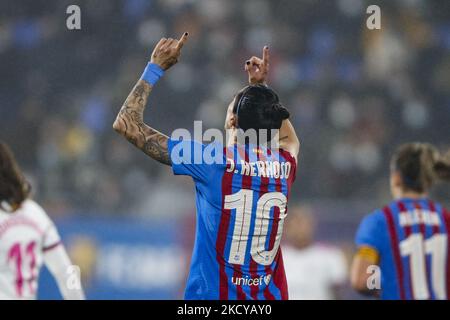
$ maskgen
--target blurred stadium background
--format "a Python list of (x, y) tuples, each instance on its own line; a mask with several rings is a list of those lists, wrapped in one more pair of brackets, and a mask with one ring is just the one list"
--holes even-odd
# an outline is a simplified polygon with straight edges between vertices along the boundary
[[(180, 127), (193, 128), (193, 120), (203, 119), (203, 127), (222, 127), (226, 108), (234, 93), (247, 82), (242, 63), (251, 55), (259, 55), (264, 44), (270, 44), (272, 57), (270, 82), (292, 114), (292, 119), (302, 142), (300, 172), (290, 201), (311, 206), (319, 223), (316, 240), (340, 246), (350, 255), (355, 228), (362, 216), (389, 199), (388, 177), (389, 155), (399, 143), (414, 140), (428, 141), (445, 148), (450, 144), (450, 2), (433, 0), (362, 1), (358, 0), (318, 1), (268, 0), (182, 0), (72, 1), (24, 0), (0, 2), (0, 138), (10, 144), (33, 184), (35, 196), (56, 222), (75, 263), (81, 266), (88, 298), (181, 298), (194, 232), (194, 194), (190, 180), (172, 176), (170, 169), (151, 161), (113, 132), (111, 125), (120, 106), (142, 71), (153, 46), (161, 36), (177, 36), (187, 29), (192, 35), (180, 62), (160, 83), (149, 101), (153, 117), (147, 120), (166, 133)], [(382, 30), (372, 32), (365, 27), (366, 7), (377, 3), (382, 9)], [(81, 7), (82, 31), (69, 31), (66, 27), (66, 7), (74, 3)], [(54, 298), (59, 294), (45, 271), (41, 279), (40, 298)], [(449, 189), (436, 188), (437, 199), (449, 204)], [(348, 288), (343, 297), (355, 297)]]

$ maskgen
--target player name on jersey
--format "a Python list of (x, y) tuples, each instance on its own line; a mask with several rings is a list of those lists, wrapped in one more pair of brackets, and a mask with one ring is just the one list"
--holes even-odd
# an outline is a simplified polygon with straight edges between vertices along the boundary
[(420, 209), (416, 209), (410, 213), (406, 212), (401, 212), (399, 218), (399, 222), (402, 227), (407, 226), (417, 225), (421, 224), (433, 226), (440, 226), (440, 221), (439, 217), (436, 212), (432, 212), (427, 210)]
[(39, 233), (43, 233), (37, 224), (33, 221), (25, 217), (24, 217), (16, 215), (12, 216), (4, 221), (0, 223), (0, 238), (2, 237), (4, 233), (10, 229), (11, 227), (18, 226), (26, 226), (30, 227), (34, 229)]
[(291, 166), (290, 162), (270, 161), (261, 161), (249, 162), (241, 160), (237, 165), (233, 159), (227, 158), (227, 172), (233, 172), (236, 174), (255, 177), (255, 176), (268, 178), (283, 179), (288, 179), (291, 171)]

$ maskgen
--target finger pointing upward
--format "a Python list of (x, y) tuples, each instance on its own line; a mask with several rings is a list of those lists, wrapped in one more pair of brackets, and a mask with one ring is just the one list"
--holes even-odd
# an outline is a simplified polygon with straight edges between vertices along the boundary
[(177, 49), (179, 50), (183, 47), (187, 40), (189, 34), (187, 33), (189, 32), (185, 32), (181, 37), (178, 42)]
[(264, 45), (263, 52), (263, 64), (268, 65), (269, 61), (269, 57), (270, 57), (269, 53), (269, 49), (267, 45), (265, 47)]

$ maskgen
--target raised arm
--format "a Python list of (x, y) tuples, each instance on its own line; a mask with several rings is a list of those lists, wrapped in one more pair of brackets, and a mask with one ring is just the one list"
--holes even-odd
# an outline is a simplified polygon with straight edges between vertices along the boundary
[(293, 157), (297, 160), (298, 155), (300, 150), (300, 142), (298, 138), (294, 128), (289, 119), (285, 119), (287, 120), (283, 120), (279, 135), (279, 144), (280, 148), (286, 150), (291, 153)]
[[(269, 68), (269, 63), (270, 57), (269, 50), (266, 45), (263, 49), (263, 54), (261, 58), (254, 56), (247, 60), (245, 64), (245, 70), (248, 74), (248, 80), (250, 84), (260, 84), (267, 85), (267, 79)], [(279, 134), (279, 147), (289, 152), (297, 159), (300, 149), (300, 143), (294, 128), (291, 123), (289, 119), (285, 119), (282, 123)]]
[(140, 149), (152, 158), (166, 165), (171, 165), (170, 157), (168, 153), (168, 137), (160, 132), (144, 123), (144, 112), (148, 98), (155, 84), (165, 71), (177, 63), (183, 46), (187, 39), (188, 35), (186, 32), (179, 40), (162, 38), (158, 43), (153, 51), (150, 61), (142, 76), (138, 81), (128, 96), (119, 112), (113, 125), (114, 130), (123, 136), (130, 142)]

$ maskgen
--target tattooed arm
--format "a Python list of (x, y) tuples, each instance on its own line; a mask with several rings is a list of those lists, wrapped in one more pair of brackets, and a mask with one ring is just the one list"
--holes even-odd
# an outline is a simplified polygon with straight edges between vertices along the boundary
[(152, 89), (152, 86), (144, 80), (139, 80), (127, 98), (118, 115), (113, 125), (113, 128), (130, 142), (154, 159), (166, 165), (171, 165), (170, 158), (168, 154), (168, 137), (144, 123), (143, 118), (143, 114), (148, 97)]
[[(147, 102), (148, 97), (152, 90), (153, 86), (144, 79), (140, 79), (128, 96), (117, 117), (113, 125), (114, 130), (123, 136), (129, 141), (152, 158), (166, 165), (171, 165), (171, 161), (168, 152), (168, 137), (144, 123), (143, 115)], [(186, 32), (179, 40), (162, 38), (156, 46), (152, 54), (150, 62), (159, 66), (162, 70), (166, 70), (178, 62), (182, 46), (186, 42), (188, 34)]]

